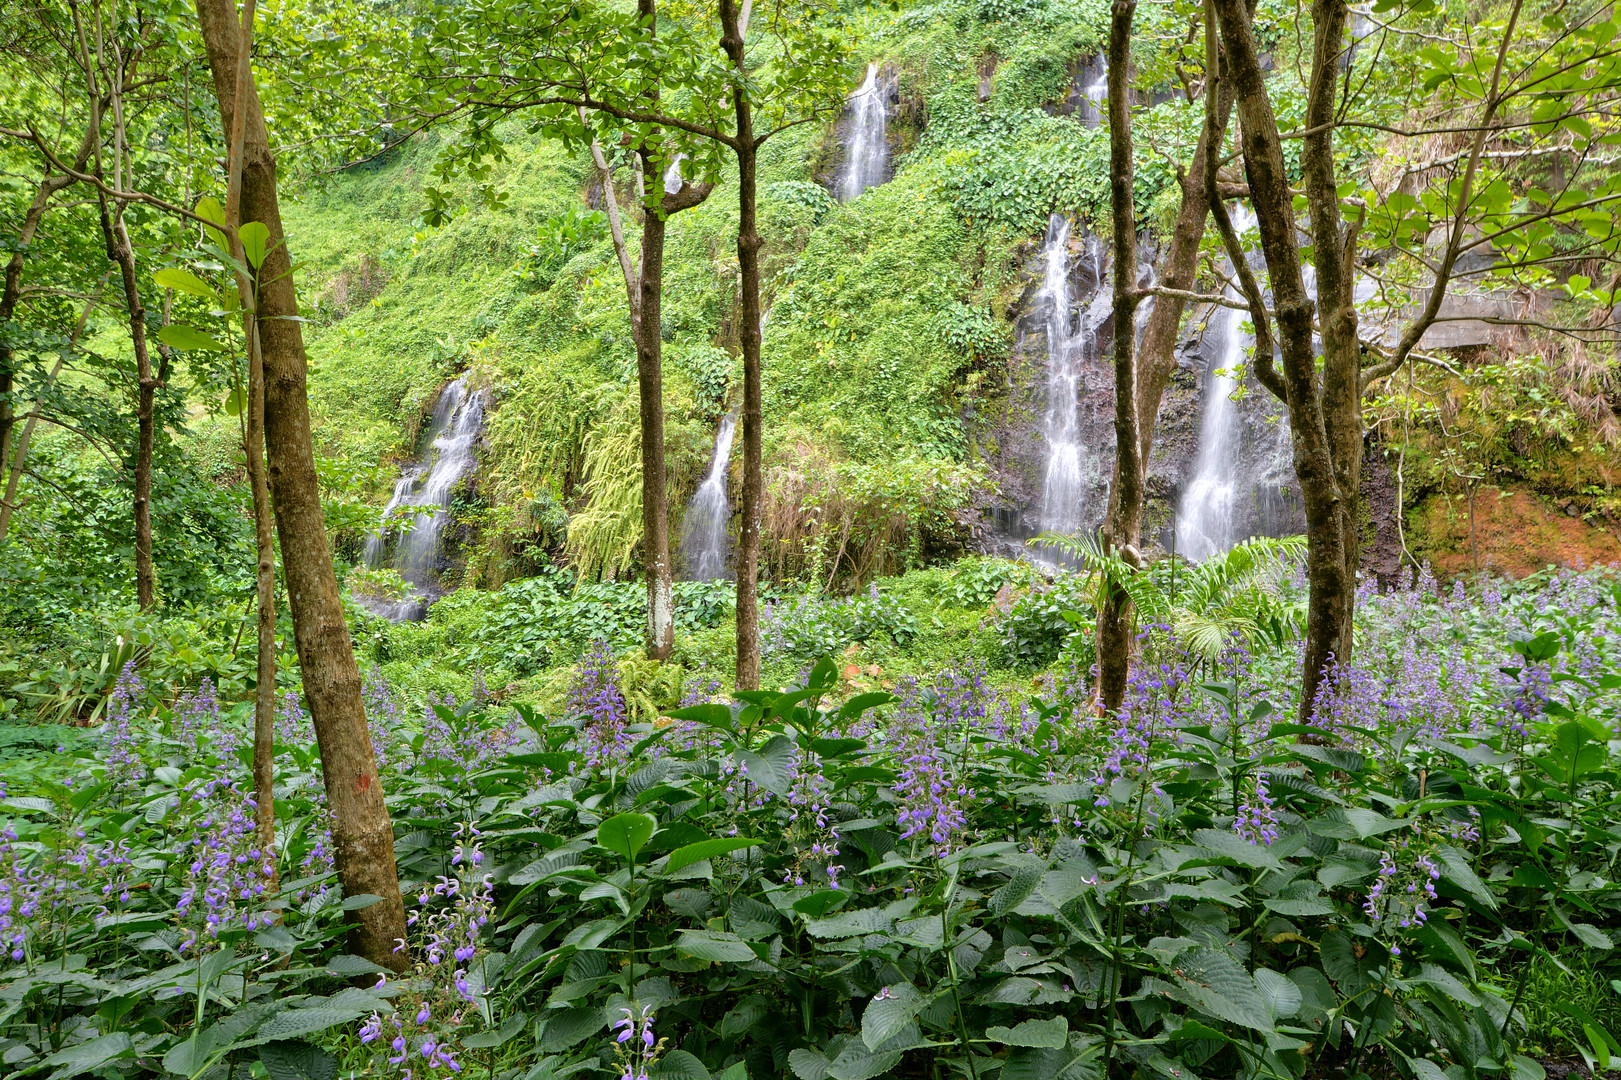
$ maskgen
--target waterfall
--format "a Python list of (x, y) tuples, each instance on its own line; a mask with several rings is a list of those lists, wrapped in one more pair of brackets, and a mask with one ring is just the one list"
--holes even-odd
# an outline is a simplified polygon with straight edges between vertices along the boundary
[[(1292, 447), (1286, 420), (1265, 407), (1271, 403), (1258, 400), (1247, 412), (1266, 411), (1264, 416), (1243, 416), (1233, 397), (1238, 385), (1234, 377), (1253, 342), (1242, 328), (1249, 312), (1222, 306), (1211, 317), (1209, 333), (1217, 345), (1204, 395), (1204, 410), (1194, 476), (1183, 491), (1176, 526), (1177, 550), (1196, 562), (1225, 552), (1247, 535), (1287, 532), (1292, 515), (1286, 492), (1293, 482)], [(1233, 211), (1233, 226), (1241, 236), (1256, 226), (1253, 212), (1242, 204)], [(1237, 500), (1243, 480), (1246, 494), (1253, 493), (1256, 504), (1247, 522), (1239, 522)], [(1227, 296), (1239, 300), (1239, 292), (1229, 287)]]
[(1088, 59), (1077, 73), (1072, 99), (1074, 103), (1074, 114), (1084, 126), (1094, 128), (1100, 126), (1107, 95), (1108, 64), (1106, 55), (1100, 53), (1095, 61)]
[(864, 82), (850, 97), (848, 112), (849, 119), (845, 145), (845, 158), (835, 184), (835, 194), (839, 201), (847, 202), (858, 197), (867, 189), (884, 183), (887, 179), (889, 150), (887, 142), (888, 100), (891, 88), (885, 80), (879, 80), (879, 66), (876, 62), (869, 64)]
[(731, 513), (728, 496), (727, 475), (736, 422), (736, 413), (727, 413), (721, 419), (716, 436), (713, 462), (705, 479), (690, 502), (685, 516), (681, 551), (688, 580), (714, 580), (729, 577), (729, 558), (728, 529)]
[(668, 195), (674, 195), (679, 193), (683, 185), (684, 180), (680, 166), (681, 161), (687, 157), (684, 153), (677, 153), (671, 160), (664, 173), (662, 179), (663, 191)]
[[(1074, 533), (1088, 524), (1086, 517), (1088, 495), (1097, 478), (1097, 464), (1094, 449), (1084, 445), (1080, 398), (1083, 393), (1082, 371), (1089, 361), (1097, 360), (1098, 333), (1090, 309), (1072, 315), (1075, 300), (1071, 283), (1070, 248), (1071, 227), (1066, 217), (1052, 215), (1042, 252), (1045, 275), (1036, 300), (1045, 306), (1048, 362), (1047, 399), (1042, 432), (1047, 450), (1042, 506), (1042, 526), (1046, 531)], [(1087, 235), (1082, 251), (1094, 279), (1101, 283), (1101, 252), (1097, 238)]]
[(435, 404), (425, 436), (427, 446), (419, 458), (404, 468), (382, 515), (378, 531), (366, 540), (364, 562), (371, 568), (384, 567), (394, 523), (415, 508), (410, 524), (394, 546), (392, 566), (412, 588), (410, 595), (398, 601), (363, 601), (370, 610), (396, 621), (421, 618), (438, 592), (438, 566), (451, 497), (457, 485), (476, 467), (475, 446), (481, 434), (487, 399), (486, 391), (468, 392), (466, 374), (446, 385)]

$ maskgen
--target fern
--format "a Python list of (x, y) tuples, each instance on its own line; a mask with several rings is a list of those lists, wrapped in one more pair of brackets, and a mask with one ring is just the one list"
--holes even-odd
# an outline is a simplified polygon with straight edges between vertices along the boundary
[(1184, 648), (1202, 660), (1213, 660), (1235, 634), (1249, 644), (1262, 635), (1278, 646), (1299, 634), (1304, 624), (1305, 604), (1287, 598), (1282, 585), (1283, 573), (1305, 555), (1305, 537), (1259, 537), (1244, 541), (1221, 556), (1194, 565), (1169, 558), (1139, 571), (1113, 550), (1106, 550), (1096, 536), (1044, 533), (1032, 543), (1049, 546), (1076, 559), (1091, 582), (1091, 601), (1097, 607), (1113, 587), (1124, 590), (1131, 598), (1141, 622), (1169, 625)]

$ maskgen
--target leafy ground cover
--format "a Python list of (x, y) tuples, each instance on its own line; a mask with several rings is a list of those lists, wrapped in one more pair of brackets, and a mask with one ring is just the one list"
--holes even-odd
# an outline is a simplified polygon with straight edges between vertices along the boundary
[[(107, 704), (104, 732), (68, 748), (72, 769), (42, 778), (8, 772), (0, 862), (0, 1059), (9, 1071), (52, 1076), (420, 1076), (757, 1078), (1214, 1076), (1541, 1077), (1540, 1055), (1579, 1056), (1601, 1071), (1617, 1056), (1616, 770), (1621, 761), (1621, 576), (1596, 570), (1442, 590), (1429, 580), (1364, 604), (1360, 654), (1327, 684), (1316, 727), (1298, 728), (1286, 712), (1296, 647), (1270, 638), (1261, 607), (1231, 614), (1214, 652), (1185, 614), (1148, 630), (1126, 709), (1100, 718), (1074, 665), (1054, 664), (1038, 689), (990, 677), (981, 659), (856, 693), (836, 660), (802, 661), (787, 689), (725, 697), (702, 677), (688, 678), (678, 708), (641, 709), (611, 644), (590, 647), (555, 710), (493, 703), (488, 686), (414, 710), (375, 672), (366, 691), (412, 917), (412, 975), (394, 979), (343, 951), (344, 918), (369, 898), (339, 899), (332, 873), (318, 760), (296, 693), (278, 719), (277, 847), (257, 848), (244, 743), (248, 709), (204, 686), (150, 692), (131, 662)], [(1289, 564), (1261, 578), (1286, 599)], [(884, 618), (879, 602), (838, 618)]]

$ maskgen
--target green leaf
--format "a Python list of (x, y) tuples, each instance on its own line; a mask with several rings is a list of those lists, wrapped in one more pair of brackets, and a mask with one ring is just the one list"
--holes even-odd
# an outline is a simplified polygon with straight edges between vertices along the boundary
[(154, 279), (159, 286), (201, 297), (217, 304), (219, 300), (214, 290), (208, 283), (189, 271), (182, 268), (174, 267), (157, 270), (153, 275)]
[(339, 1063), (335, 1057), (306, 1042), (298, 1041), (277, 1041), (260, 1046), (259, 1055), (270, 1080), (335, 1080)]
[(635, 856), (653, 835), (658, 823), (649, 814), (627, 813), (614, 816), (601, 823), (598, 828), (597, 841), (600, 845), (629, 860), (634, 860)]
[(1300, 1010), (1303, 1000), (1301, 989), (1281, 973), (1265, 968), (1258, 968), (1254, 974), (1254, 980), (1270, 1008), (1275, 1019), (1280, 1020), (1292, 1017)]
[(209, 238), (222, 252), (230, 250), (227, 239), (222, 231), (226, 223), (226, 214), (220, 202), (212, 196), (202, 196), (193, 209), (197, 216), (213, 223), (214, 227), (203, 226)]
[(792, 904), (792, 910), (810, 918), (821, 918), (835, 904), (848, 898), (848, 894), (838, 890), (825, 890), (797, 900)]
[(461, 1039), (461, 1044), (465, 1047), (472, 1049), (494, 1048), (503, 1045), (525, 1028), (529, 1020), (527, 1013), (518, 1012), (506, 1019), (497, 1029)]
[(875, 1050), (911, 1026), (926, 1001), (911, 983), (899, 983), (883, 987), (867, 1005), (862, 1017), (862, 1040), (869, 1049)]
[(224, 402), (224, 410), (227, 415), (235, 417), (241, 414), (245, 406), (245, 396), (240, 389), (233, 389)]
[(675, 948), (684, 955), (715, 962), (747, 962), (758, 958), (748, 943), (736, 935), (728, 932), (705, 930), (682, 930)]
[(816, 1051), (801, 1048), (790, 1051), (788, 1060), (790, 1069), (799, 1080), (826, 1080), (831, 1063), (824, 1055)]
[(760, 841), (744, 837), (716, 838), (690, 844), (677, 849), (669, 856), (666, 871), (671, 873), (697, 862), (757, 845)]
[(255, 1035), (262, 1040), (286, 1040), (322, 1032), (354, 1020), (365, 1014), (369, 1008), (317, 1006), (309, 1008), (287, 1009), (270, 1018), (259, 1029)]
[(1497, 899), (1473, 870), (1465, 853), (1450, 845), (1441, 845), (1436, 851), (1438, 865), (1442, 878), (1461, 889), (1488, 910), (1496, 910)]
[(1002, 1026), (992, 1026), (986, 1029), (986, 1038), (1011, 1046), (1060, 1048), (1066, 1046), (1068, 1039), (1067, 1020), (1061, 1016), (1045, 1019), (1025, 1021), (1010, 1029)]
[(545, 1026), (539, 1041), (539, 1047), (542, 1052), (553, 1053), (568, 1049), (601, 1030), (607, 1024), (602, 1009), (593, 1007), (570, 1007), (544, 1012)]
[(828, 918), (807, 920), (806, 929), (812, 936), (820, 938), (839, 939), (878, 933), (886, 933), (893, 927), (893, 920), (880, 908), (863, 908), (858, 910), (842, 912)]
[(373, 894), (356, 894), (344, 898), (341, 904), (341, 909), (345, 911), (353, 911), (365, 909), (383, 901), (383, 897)]
[(1273, 1027), (1272, 1011), (1254, 980), (1227, 950), (1211, 946), (1199, 946), (1181, 954), (1178, 959), (1178, 975), (1189, 1003), (1210, 1015), (1255, 1030), (1269, 1033)]
[[(1246, 867), (1274, 869), (1281, 867), (1281, 863), (1267, 847), (1250, 843), (1235, 833), (1226, 830), (1200, 829), (1194, 833), (1193, 840), (1203, 852), (1224, 861), (1231, 861)], [(1197, 857), (1193, 862), (1208, 861)]]
[(711, 1074), (699, 1059), (688, 1051), (678, 1049), (669, 1051), (658, 1061), (649, 1075), (656, 1080), (711, 1080)]
[(270, 236), (269, 228), (261, 222), (249, 222), (242, 225), (238, 231), (245, 256), (250, 265), (256, 270), (264, 263)]
[(173, 348), (184, 351), (225, 351), (226, 346), (208, 334), (186, 324), (177, 323), (161, 328), (156, 335), (159, 341)]
[(116, 1032), (65, 1047), (43, 1059), (41, 1066), (61, 1066), (50, 1076), (49, 1080), (64, 1080), (98, 1068), (118, 1058), (131, 1055), (134, 1049), (128, 1033)]
[(835, 1080), (868, 1080), (889, 1072), (901, 1061), (902, 1053), (893, 1051), (881, 1053), (870, 1051), (860, 1039), (851, 1039), (827, 1067), (827, 1076)]

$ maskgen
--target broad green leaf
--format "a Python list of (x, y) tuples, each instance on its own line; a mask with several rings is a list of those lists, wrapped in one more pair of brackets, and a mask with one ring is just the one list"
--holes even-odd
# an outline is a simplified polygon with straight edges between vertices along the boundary
[(729, 932), (706, 930), (682, 930), (675, 945), (679, 953), (699, 959), (717, 962), (745, 962), (757, 959), (754, 949), (741, 938)]
[(901, 1061), (901, 1052), (875, 1052), (866, 1047), (860, 1039), (851, 1039), (830, 1063), (826, 1074), (834, 1080), (868, 1080), (889, 1072)]
[(1184, 864), (1209, 861), (1211, 857), (1224, 861), (1231, 861), (1245, 867), (1275, 869), (1282, 865), (1266, 846), (1252, 844), (1229, 830), (1199, 829), (1193, 835), (1193, 840), (1203, 852), (1195, 854), (1195, 858)]
[(128, 1033), (116, 1032), (65, 1047), (44, 1058), (40, 1066), (58, 1066), (48, 1080), (64, 1080), (101, 1067), (119, 1058), (131, 1055), (134, 1049)]
[(152, 276), (159, 286), (201, 297), (217, 304), (218, 297), (213, 288), (206, 282), (191, 272), (182, 268), (174, 267), (157, 270)]
[(687, 845), (677, 849), (669, 856), (666, 871), (671, 873), (697, 862), (757, 845), (760, 841), (744, 837), (710, 839)]
[(1065, 1017), (1060, 1016), (1047, 1019), (1026, 1020), (1012, 1028), (993, 1026), (986, 1029), (986, 1038), (1011, 1046), (1060, 1048), (1066, 1046), (1068, 1039), (1068, 1026)]
[(184, 351), (224, 351), (227, 347), (207, 333), (185, 324), (177, 323), (161, 328), (156, 335), (159, 341), (173, 348)]
[(883, 987), (866, 1006), (862, 1018), (862, 1040), (869, 1049), (875, 1050), (912, 1025), (918, 1013), (928, 1001), (909, 983), (899, 983)]
[(711, 1074), (699, 1059), (688, 1051), (677, 1049), (666, 1052), (650, 1071), (650, 1077), (654, 1080), (711, 1080)]
[(279, 1041), (265, 1044), (259, 1048), (259, 1055), (270, 1080), (335, 1080), (339, 1063), (335, 1057), (306, 1042), (300, 1041)]
[(653, 835), (657, 825), (656, 820), (649, 815), (637, 813), (627, 813), (614, 816), (604, 821), (598, 826), (597, 841), (600, 845), (629, 860), (634, 860), (636, 855)]
[(1272, 1011), (1253, 979), (1228, 951), (1214, 946), (1199, 946), (1178, 956), (1177, 971), (1189, 1003), (1212, 1016), (1258, 1031), (1270, 1033), (1273, 1026)]
[(213, 223), (213, 227), (204, 226), (205, 231), (211, 241), (222, 251), (228, 251), (229, 245), (223, 231), (227, 219), (223, 206), (214, 196), (203, 196), (197, 201), (194, 211), (198, 217)]
[(227, 415), (234, 417), (240, 415), (245, 407), (245, 394), (239, 389), (233, 389), (224, 401), (224, 410)]
[(826, 1080), (831, 1062), (822, 1054), (812, 1050), (801, 1048), (790, 1051), (788, 1059), (789, 1067), (799, 1080)]
[(570, 1007), (543, 1011), (545, 1026), (540, 1037), (539, 1047), (542, 1052), (554, 1053), (568, 1049), (601, 1030), (607, 1024), (602, 1008), (590, 1007)]
[(1465, 853), (1450, 845), (1442, 845), (1436, 849), (1436, 859), (1442, 878), (1461, 889), (1488, 910), (1496, 910), (1497, 899), (1475, 873)]
[(1295, 1016), (1300, 1009), (1303, 1001), (1301, 989), (1283, 974), (1266, 968), (1258, 968), (1254, 974), (1255, 983), (1269, 1006), (1275, 1019), (1280, 1020)]
[(268, 227), (260, 222), (247, 222), (239, 228), (238, 235), (243, 247), (243, 253), (251, 267), (257, 270), (263, 264), (269, 243), (270, 235)]

